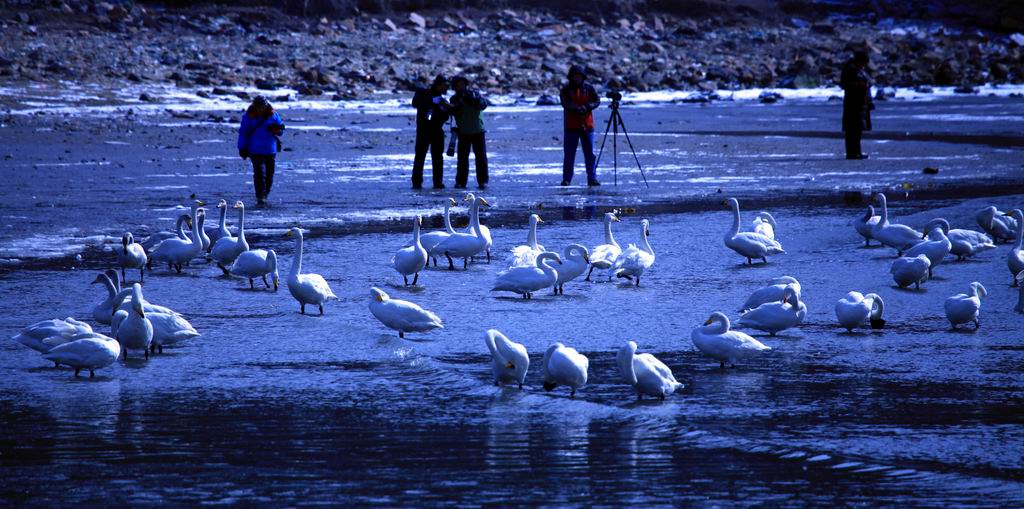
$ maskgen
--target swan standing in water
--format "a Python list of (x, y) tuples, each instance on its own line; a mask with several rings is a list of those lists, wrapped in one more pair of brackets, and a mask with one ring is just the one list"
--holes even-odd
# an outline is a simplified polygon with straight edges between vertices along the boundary
[(753, 231), (762, 235), (770, 239), (775, 240), (775, 231), (777, 228), (777, 224), (773, 216), (769, 212), (761, 211), (755, 215), (755, 218), (752, 223)]
[[(151, 312), (144, 307), (145, 316), (153, 326), (153, 337), (148, 351), (163, 353), (163, 346), (169, 346), (185, 340), (201, 336), (198, 332), (184, 317), (177, 313)], [(114, 314), (111, 326), (111, 334), (117, 338), (122, 321), (129, 316), (130, 310), (121, 309), (119, 313)]]
[(835, 306), (835, 314), (840, 326), (853, 333), (853, 329), (861, 326), (868, 320), (873, 329), (881, 329), (885, 322), (882, 318), (885, 303), (879, 295), (872, 293), (865, 295), (855, 291), (851, 291), (843, 298), (838, 301)]
[(875, 211), (873, 206), (869, 204), (864, 215), (856, 220), (854, 224), (855, 230), (864, 238), (866, 247), (870, 247), (870, 240), (873, 239), (872, 232), (875, 225), (880, 221), (881, 217), (874, 214)]
[(637, 344), (629, 340), (618, 352), (616, 358), (620, 374), (624, 382), (632, 386), (636, 390), (638, 400), (642, 399), (642, 395), (657, 397), (663, 400), (678, 389), (682, 388), (683, 384), (677, 382), (670, 369), (653, 355), (648, 353), (636, 354)]
[(749, 358), (769, 351), (772, 349), (752, 337), (742, 332), (730, 330), (731, 325), (727, 316), (720, 312), (714, 312), (703, 325), (693, 330), (691, 335), (691, 339), (695, 347), (702, 353), (719, 361), (721, 368), (725, 368), (727, 363), (734, 368), (737, 360)]
[(78, 334), (69, 342), (57, 345), (42, 356), (46, 359), (61, 364), (67, 365), (75, 369), (76, 378), (82, 369), (90, 370), (90, 378), (95, 376), (94, 371), (108, 366), (115, 362), (121, 354), (121, 346), (116, 339), (91, 331)]
[(217, 228), (206, 229), (205, 232), (211, 243), (211, 248), (220, 238), (227, 237), (233, 237), (233, 235), (226, 225), (227, 207), (227, 203), (224, 199), (220, 199), (216, 207), (219, 211), (219, 219)]
[(522, 389), (530, 364), (528, 353), (524, 345), (512, 341), (497, 330), (491, 329), (485, 333), (484, 339), (492, 358), (492, 369), (495, 385), (500, 386), (504, 384), (518, 384), (519, 389)]
[(937, 223), (927, 234), (927, 240), (920, 243), (910, 248), (906, 253), (906, 257), (912, 258), (923, 254), (929, 259), (928, 276), (932, 277), (934, 268), (939, 265), (950, 252), (952, 248), (952, 244), (949, 238), (945, 234), (944, 230), (948, 229), (948, 224)]
[(981, 252), (996, 247), (992, 239), (987, 235), (983, 233), (971, 230), (961, 229), (950, 229), (950, 225), (948, 221), (942, 218), (936, 218), (926, 224), (922, 230), (925, 235), (937, 226), (941, 228), (951, 243), (950, 254), (957, 256), (957, 262), (972, 257)]
[(93, 319), (101, 324), (108, 325), (111, 323), (111, 317), (113, 313), (113, 302), (117, 297), (118, 291), (110, 278), (106, 275), (101, 273), (97, 275), (91, 284), (101, 283), (107, 291), (107, 297), (93, 308)]
[(422, 308), (418, 305), (408, 301), (397, 299), (393, 299), (385, 292), (373, 286), (370, 290), (371, 299), (369, 308), (374, 317), (387, 327), (399, 332), (399, 337), (403, 339), (406, 332), (425, 332), (444, 327), (441, 319), (435, 314)]
[(1015, 209), (1006, 215), (1016, 219), (1016, 236), (1017, 240), (1016, 244), (1008, 255), (1007, 263), (1011, 274), (1014, 278), (1012, 285), (1017, 287), (1018, 283), (1015, 276), (1024, 270), (1024, 213), (1019, 209)]
[(143, 306), (142, 288), (136, 282), (131, 289), (132, 293), (131, 311), (119, 310), (113, 315), (112, 322), (118, 324), (117, 330), (114, 336), (121, 345), (125, 359), (128, 359), (128, 349), (142, 349), (146, 358), (149, 358), (149, 348), (152, 342), (154, 331), (152, 323), (147, 319)]
[[(471, 226), (466, 232), (480, 236), (484, 241), (484, 247), (483, 249), (486, 253), (487, 262), (490, 263), (491, 259), (491, 248), (493, 244), (491, 233), (488, 227), (479, 223), (479, 214), (478, 216), (476, 234)], [(472, 203), (476, 201), (476, 196), (472, 193), (467, 193), (464, 200)], [(484, 205), (491, 206), (484, 199)]]
[(402, 248), (392, 257), (392, 265), (395, 270), (404, 277), (404, 285), (409, 286), (408, 275), (414, 275), (412, 285), (416, 286), (418, 279), (418, 273), (425, 268), (428, 262), (428, 254), (421, 242), (421, 236), (420, 234), (422, 221), (421, 217), (417, 215), (414, 220), (413, 235), (413, 241), (411, 245)]
[(482, 197), (475, 197), (470, 193), (465, 200), (473, 199), (470, 209), (470, 229), (472, 233), (455, 232), (434, 247), (433, 252), (444, 254), (449, 262), (449, 270), (454, 270), (453, 258), (463, 258), (464, 264), (464, 269), (468, 269), (469, 259), (487, 248), (488, 241), (481, 232), (481, 226), (479, 222), (479, 207), (484, 206), (489, 206), (488, 202)]
[(169, 268), (174, 268), (180, 275), (182, 266), (187, 264), (201, 252), (201, 244), (198, 231), (198, 210), (204, 203), (198, 200), (192, 205), (191, 220), (191, 234), (188, 240), (173, 238), (165, 240), (155, 247), (148, 258), (152, 261), (166, 261)]
[(738, 321), (738, 325), (752, 328), (767, 332), (773, 337), (779, 332), (790, 328), (802, 323), (807, 311), (804, 303), (799, 300), (799, 296), (794, 287), (790, 285), (785, 288), (782, 301), (765, 303), (743, 314)]
[(733, 215), (733, 225), (724, 238), (725, 245), (747, 259), (747, 265), (752, 264), (752, 260), (758, 258), (767, 263), (766, 256), (786, 253), (778, 242), (759, 233), (751, 232), (740, 232), (740, 226), (741, 222), (739, 205), (737, 199), (730, 198), (723, 203), (731, 207)]
[(433, 231), (421, 235), (420, 240), (423, 247), (428, 253), (433, 260), (434, 267), (437, 267), (437, 254), (433, 250), (435, 246), (455, 232), (454, 228), (452, 227), (450, 215), (450, 209), (458, 204), (453, 198), (448, 198), (444, 206), (444, 214), (443, 216), (445, 231)]
[(921, 235), (915, 230), (906, 225), (898, 224), (891, 224), (888, 219), (887, 203), (887, 199), (884, 193), (877, 193), (876, 199), (880, 207), (881, 218), (872, 229), (872, 237), (879, 241), (883, 244), (897, 250), (899, 256), (903, 256), (904, 252), (915, 245), (922, 242)]
[(188, 228), (192, 228), (191, 216), (188, 214), (182, 214), (177, 219), (174, 231), (157, 232), (149, 236), (140, 244), (147, 252), (151, 252), (155, 247), (165, 240), (173, 238), (178, 238), (184, 240), (188, 240), (188, 236), (185, 229), (186, 224)]
[(563, 249), (562, 264), (557, 270), (557, 277), (555, 285), (556, 294), (564, 295), (564, 284), (577, 278), (587, 269), (590, 264), (590, 258), (587, 248), (579, 244), (572, 244)]
[(205, 216), (206, 218), (205, 210), (199, 210), (198, 219), (199, 226), (198, 230), (199, 236), (202, 246), (202, 252), (209, 253), (212, 247), (212, 243), (211, 239), (207, 233), (205, 227)]
[(649, 242), (650, 231), (649, 220), (645, 219), (641, 221), (642, 232), (639, 245), (631, 244), (621, 252), (609, 270), (609, 276), (613, 275), (628, 280), (636, 279), (635, 286), (639, 287), (641, 278), (645, 271), (651, 267), (655, 261), (655, 254)]
[(121, 270), (121, 278), (126, 280), (125, 269), (139, 269), (140, 273), (140, 283), (144, 278), (144, 271), (148, 258), (142, 246), (134, 242), (134, 236), (129, 232), (125, 232), (122, 237), (122, 250), (118, 252), (117, 262)]
[(498, 276), (492, 291), (508, 291), (520, 294), (526, 299), (532, 299), (532, 293), (556, 285), (558, 277), (557, 271), (546, 262), (550, 260), (561, 265), (563, 262), (557, 253), (549, 252), (543, 252), (535, 260), (535, 265), (530, 267), (514, 267)]
[(546, 251), (545, 247), (537, 243), (537, 225), (543, 221), (538, 214), (531, 214), (529, 217), (529, 226), (526, 244), (518, 246), (512, 249), (507, 261), (510, 267), (533, 266), (538, 255)]
[(801, 298), (801, 286), (799, 282), (796, 278), (789, 276), (782, 276), (771, 280), (772, 284), (758, 289), (753, 292), (740, 309), (740, 313), (748, 310), (753, 309), (765, 303), (779, 301), (783, 299), (787, 286), (791, 286), (795, 291), (798, 298)]
[(1017, 229), (1017, 221), (1008, 214), (1000, 211), (995, 206), (990, 206), (979, 212), (976, 216), (976, 220), (980, 227), (993, 238), (995, 242), (1003, 241), (1008, 242), (1016, 238), (1015, 233)]
[(920, 284), (927, 280), (929, 276), (931, 264), (929, 259), (925, 254), (921, 254), (914, 257), (901, 257), (894, 260), (890, 270), (894, 280), (900, 288), (904, 288), (914, 283), (916, 289), (920, 289)]
[(543, 385), (545, 391), (551, 391), (559, 385), (565, 385), (571, 388), (570, 397), (574, 398), (577, 390), (586, 385), (588, 377), (589, 359), (575, 350), (560, 343), (555, 343), (547, 349), (542, 359)]
[(254, 279), (258, 277), (262, 278), (266, 288), (271, 288), (266, 278), (267, 274), (272, 276), (274, 292), (278, 290), (279, 283), (278, 264), (276, 252), (272, 250), (255, 249), (246, 251), (240, 254), (235, 260), (230, 269), (230, 273), (236, 275), (248, 278), (250, 284), (250, 288), (254, 290)]
[(320, 315), (324, 314), (323, 304), (330, 299), (338, 299), (331, 289), (326, 281), (321, 275), (312, 273), (308, 274), (302, 274), (303, 241), (303, 234), (299, 228), (294, 227), (284, 236), (289, 237), (294, 236), (296, 240), (296, 246), (292, 264), (291, 272), (288, 279), (288, 287), (291, 294), (300, 304), (300, 314), (304, 314), (304, 306), (309, 304), (318, 306)]
[[(19, 333), (11, 338), (13, 340), (40, 353), (47, 353), (57, 345), (71, 341), (74, 336), (85, 333), (92, 333), (91, 325), (69, 317), (64, 319), (53, 319), (41, 321), (23, 328)], [(43, 343), (48, 338), (52, 339), (54, 344)]]
[(211, 254), (217, 265), (223, 272), (225, 276), (231, 273), (228, 268), (241, 253), (249, 250), (249, 245), (246, 240), (244, 226), (244, 215), (245, 211), (244, 204), (240, 201), (236, 201), (233, 208), (239, 210), (238, 229), (238, 237), (223, 237), (218, 240), (211, 250)]
[(591, 256), (591, 265), (585, 280), (589, 282), (592, 273), (594, 269), (609, 270), (621, 252), (621, 248), (614, 238), (612, 232), (612, 222), (621, 222), (616, 213), (606, 213), (603, 220), (604, 230), (604, 243), (595, 247)]
[(970, 292), (967, 294), (957, 294), (946, 299), (944, 306), (946, 316), (951, 325), (951, 329), (956, 329), (958, 325), (973, 322), (977, 330), (980, 326), (978, 318), (980, 313), (981, 305), (981, 299), (987, 295), (985, 287), (979, 282), (972, 282), (970, 285)]

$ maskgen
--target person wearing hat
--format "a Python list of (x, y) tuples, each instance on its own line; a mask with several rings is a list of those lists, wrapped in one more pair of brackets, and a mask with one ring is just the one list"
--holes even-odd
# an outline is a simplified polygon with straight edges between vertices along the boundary
[(847, 63), (842, 71), (840, 82), (840, 86), (844, 91), (842, 127), (845, 136), (846, 154), (846, 159), (856, 160), (869, 158), (861, 150), (861, 141), (863, 132), (872, 130), (871, 115), (874, 106), (871, 95), (871, 82), (866, 70), (869, 63), (868, 53), (858, 50)]
[(253, 180), (258, 207), (264, 205), (271, 189), (275, 168), (276, 155), (279, 149), (280, 141), (278, 137), (283, 131), (285, 127), (282, 119), (264, 96), (257, 96), (252, 102), (242, 117), (239, 127), (237, 145), (240, 157), (250, 159), (253, 169)]
[(488, 182), (488, 174), (485, 138), (486, 131), (482, 114), (488, 104), (485, 98), (477, 91), (469, 88), (469, 79), (463, 76), (457, 76), (452, 79), (452, 85), (455, 92), (450, 101), (452, 108), (452, 114), (456, 122), (458, 139), (458, 149), (456, 183), (455, 187), (462, 189), (467, 187), (469, 164), (469, 154), (472, 149), (475, 160), (478, 189), (485, 189)]
[(568, 73), (568, 83), (560, 90), (560, 98), (564, 113), (564, 153), (562, 186), (570, 186), (573, 176), (577, 146), (582, 145), (588, 182), (588, 186), (600, 186), (596, 174), (594, 149), (594, 121), (592, 111), (599, 106), (600, 98), (593, 86), (587, 83), (583, 68), (573, 64)]
[(444, 126), (449, 118), (450, 105), (444, 96), (448, 91), (448, 80), (444, 75), (438, 75), (430, 87), (418, 89), (413, 97), (412, 104), (417, 110), (415, 152), (412, 179), (413, 189), (421, 189), (423, 181), (423, 169), (428, 150), (430, 152), (433, 172), (432, 178), (434, 189), (443, 189), (443, 155), (445, 148)]

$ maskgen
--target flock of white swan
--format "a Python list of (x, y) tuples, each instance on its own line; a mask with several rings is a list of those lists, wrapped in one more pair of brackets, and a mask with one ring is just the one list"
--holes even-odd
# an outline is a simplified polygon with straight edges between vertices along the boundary
[[(218, 228), (205, 229), (205, 203), (195, 200), (188, 215), (179, 216), (175, 231), (156, 233), (140, 244), (126, 232), (116, 258), (120, 271), (109, 269), (94, 280), (106, 288), (106, 298), (93, 309), (94, 321), (111, 327), (110, 336), (95, 332), (89, 324), (72, 318), (45, 320), (25, 328), (13, 339), (41, 353), (44, 359), (90, 373), (128, 356), (129, 350), (142, 350), (146, 357), (168, 345), (200, 335), (180, 313), (144, 300), (141, 283), (154, 262), (179, 272), (194, 259), (205, 255), (226, 273), (247, 278), (252, 288), (256, 279), (277, 290), (279, 282), (277, 256), (273, 250), (251, 249), (245, 237), (244, 205), (237, 201), (232, 208), (238, 211), (237, 234), (226, 226), (228, 204), (221, 199)], [(890, 221), (885, 194), (875, 194), (880, 216), (872, 205), (853, 225), (869, 246), (872, 239), (898, 251), (890, 271), (898, 287), (921, 286), (950, 254), (960, 261), (997, 246), (996, 242), (1015, 242), (1007, 258), (1014, 284), (1022, 287), (1015, 310), (1024, 313), (1024, 217), (1019, 208), (1007, 213), (988, 206), (975, 217), (983, 232), (951, 228), (947, 219), (935, 218), (920, 231)], [(555, 295), (564, 293), (564, 285), (585, 274), (589, 282), (595, 269), (608, 278), (626, 278), (639, 287), (642, 276), (656, 261), (650, 242), (650, 222), (641, 220), (639, 241), (622, 249), (611, 232), (613, 224), (620, 221), (617, 213), (606, 213), (603, 218), (604, 242), (591, 250), (576, 242), (565, 247), (561, 255), (538, 244), (537, 229), (542, 220), (537, 214), (530, 215), (526, 244), (514, 247), (507, 257), (508, 269), (497, 274), (492, 291), (514, 292), (526, 299), (549, 287)], [(422, 218), (414, 218), (411, 242), (396, 251), (390, 263), (407, 284), (417, 285), (420, 272), (443, 255), (450, 270), (456, 270), (455, 259), (461, 259), (463, 270), (478, 255), (491, 260), (491, 231), (480, 223), (480, 208), (490, 206), (485, 199), (469, 193), (464, 201), (469, 204), (469, 230), (455, 231), (449, 214), (457, 202), (449, 197), (444, 206), (444, 231), (421, 233)], [(800, 325), (807, 312), (799, 281), (786, 275), (753, 292), (741, 308), (737, 325), (774, 334)], [(749, 335), (732, 329), (727, 314), (715, 311), (690, 337), (698, 351), (718, 361), (722, 368), (772, 349)], [(629, 341), (618, 351), (616, 361), (622, 380), (634, 388), (638, 396), (666, 397), (682, 386), (666, 365), (649, 353), (637, 353), (637, 343)], [(723, 243), (750, 263), (786, 252), (774, 236), (778, 226), (771, 213), (758, 212), (749, 231), (742, 231), (739, 201), (731, 198), (722, 203), (730, 207), (734, 218)], [(441, 318), (411, 301), (391, 298), (383, 289), (370, 288), (369, 313), (400, 336), (444, 327)], [(564, 343), (554, 343), (544, 353), (541, 366), (545, 390), (566, 385), (573, 395), (588, 382), (589, 359)], [(286, 286), (304, 314), (307, 305), (316, 306), (322, 316), (326, 302), (337, 298), (322, 275), (303, 272), (303, 236), (300, 228), (292, 228), (286, 235), (295, 238), (296, 248)], [(485, 343), (492, 357), (494, 384), (523, 384), (531, 361), (525, 347), (493, 329), (485, 332)], [(884, 301), (878, 294), (852, 291), (834, 305), (839, 326), (849, 331), (862, 327), (883, 328)], [(977, 329), (985, 287), (974, 281), (967, 292), (947, 298), (944, 312), (952, 327), (972, 323)], [(139, 283), (121, 288), (127, 269), (139, 271)]]

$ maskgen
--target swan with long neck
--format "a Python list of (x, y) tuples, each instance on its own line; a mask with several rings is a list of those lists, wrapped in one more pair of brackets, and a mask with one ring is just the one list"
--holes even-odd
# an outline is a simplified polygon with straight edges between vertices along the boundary
[(637, 344), (632, 341), (628, 341), (617, 353), (616, 360), (622, 380), (633, 387), (637, 395), (637, 399), (641, 400), (643, 395), (658, 397), (662, 400), (684, 386), (677, 381), (669, 368), (652, 354), (646, 353), (636, 354)]
[(573, 348), (565, 346), (561, 343), (555, 343), (547, 349), (542, 359), (543, 387), (546, 391), (551, 391), (561, 384), (571, 388), (570, 398), (574, 398), (577, 390), (586, 385), (588, 379), (589, 359)]
[(444, 254), (449, 262), (449, 270), (455, 270), (453, 258), (462, 258), (464, 263), (464, 269), (468, 269), (469, 258), (487, 249), (487, 240), (481, 232), (481, 226), (479, 220), (479, 210), (481, 206), (489, 206), (488, 202), (482, 197), (475, 197), (471, 194), (466, 196), (466, 200), (473, 200), (470, 209), (470, 231), (473, 233), (456, 232), (436, 245), (432, 252)]
[(872, 230), (877, 223), (881, 220), (881, 216), (875, 214), (875, 210), (873, 206), (869, 204), (864, 215), (856, 220), (854, 224), (855, 229), (864, 239), (866, 248), (871, 246), (870, 242), (873, 238), (872, 234)]
[(288, 287), (291, 294), (300, 304), (300, 314), (304, 314), (305, 305), (309, 304), (318, 306), (320, 315), (324, 314), (323, 304), (330, 299), (338, 299), (322, 276), (314, 273), (302, 274), (303, 248), (303, 235), (301, 229), (294, 227), (285, 236), (290, 237), (295, 236), (295, 253), (293, 257), (291, 271), (288, 280)]
[(915, 230), (908, 226), (889, 222), (887, 204), (887, 199), (885, 193), (877, 193), (876, 200), (880, 207), (880, 221), (872, 227), (872, 236), (883, 244), (897, 250), (898, 256), (902, 256), (909, 249), (922, 241), (921, 235)]
[(741, 221), (739, 203), (735, 198), (730, 198), (724, 203), (731, 208), (733, 216), (732, 226), (724, 236), (724, 242), (726, 246), (747, 259), (747, 265), (753, 264), (752, 259), (760, 259), (767, 264), (767, 256), (786, 253), (779, 242), (759, 233), (753, 232), (740, 232)]
[(417, 332), (425, 332), (444, 327), (441, 319), (435, 314), (412, 302), (398, 299), (393, 299), (385, 292), (373, 286), (370, 290), (371, 298), (369, 308), (374, 317), (387, 327), (399, 332), (399, 337), (404, 338), (406, 333)]
[(443, 218), (445, 231), (434, 231), (422, 234), (420, 240), (423, 247), (428, 253), (433, 260), (435, 268), (437, 265), (437, 253), (433, 250), (439, 243), (448, 238), (451, 234), (456, 233), (451, 223), (451, 208), (456, 206), (457, 202), (453, 198), (449, 198), (445, 201)]
[(549, 261), (559, 265), (563, 263), (559, 255), (552, 252), (543, 252), (535, 260), (535, 265), (530, 267), (514, 267), (498, 276), (492, 291), (507, 291), (519, 294), (525, 299), (531, 299), (533, 292), (552, 287), (557, 283), (558, 275), (557, 271), (553, 266), (548, 264)]
[(951, 229), (948, 220), (941, 218), (936, 218), (925, 225), (922, 231), (925, 235), (936, 227), (941, 227), (951, 244), (950, 249), (950, 254), (955, 255), (959, 261), (972, 257), (979, 253), (996, 247), (993, 241), (987, 234), (971, 230), (961, 229)]
[(128, 349), (142, 349), (146, 358), (149, 358), (149, 348), (152, 342), (154, 331), (152, 323), (147, 319), (143, 306), (143, 298), (141, 286), (137, 283), (132, 286), (132, 294), (131, 311), (119, 310), (114, 314), (112, 322), (118, 324), (117, 330), (114, 336), (121, 345), (126, 360), (128, 356)]
[(979, 317), (981, 306), (981, 299), (987, 295), (987, 291), (983, 285), (979, 282), (972, 282), (970, 285), (970, 291), (966, 294), (958, 294), (950, 297), (945, 301), (944, 308), (947, 319), (950, 323), (953, 330), (959, 325), (973, 322), (977, 330), (980, 326)]
[(594, 269), (609, 270), (622, 251), (620, 246), (615, 240), (612, 231), (612, 222), (620, 222), (616, 211), (615, 213), (611, 212), (605, 214), (603, 219), (604, 237), (604, 243), (595, 247), (591, 256), (591, 265), (585, 280), (589, 282), (592, 273)]
[(525, 346), (511, 340), (499, 331), (494, 329), (489, 329), (484, 336), (485, 343), (492, 357), (492, 371), (495, 385), (500, 386), (504, 384), (517, 384), (521, 391), (530, 365), (529, 357)]
[(783, 298), (780, 302), (771, 302), (763, 304), (743, 314), (738, 321), (738, 325), (748, 327), (767, 332), (772, 336), (782, 331), (800, 324), (806, 316), (807, 310), (805, 304), (799, 300), (799, 295), (791, 285), (786, 287)]
[(641, 236), (638, 244), (631, 244), (619, 254), (609, 271), (609, 279), (613, 276), (630, 280), (635, 279), (635, 286), (640, 286), (641, 276), (655, 263), (655, 254), (649, 242), (650, 230), (649, 220), (645, 219), (641, 221)]
[(931, 263), (928, 257), (922, 253), (914, 257), (901, 257), (894, 260), (890, 270), (894, 280), (900, 288), (905, 288), (914, 283), (916, 289), (920, 289), (920, 285), (928, 279), (930, 272)]
[(948, 223), (936, 223), (933, 227), (927, 234), (927, 240), (919, 243), (906, 251), (906, 256), (912, 258), (920, 255), (924, 255), (929, 259), (928, 276), (932, 277), (934, 268), (938, 266), (950, 252), (952, 248), (952, 244), (950, 240), (946, 235), (948, 228)]
[(102, 284), (107, 292), (107, 297), (93, 308), (93, 316), (94, 320), (102, 324), (107, 325), (111, 324), (111, 316), (113, 312), (113, 303), (117, 296), (118, 292), (110, 278), (106, 275), (101, 273), (97, 275), (91, 284)]
[(1007, 264), (1013, 278), (1013, 286), (1019, 285), (1015, 276), (1024, 270), (1024, 213), (1018, 208), (1013, 210), (1005, 215), (1016, 220), (1016, 244), (1008, 255)]
[(979, 212), (976, 216), (976, 220), (980, 227), (993, 238), (995, 242), (1003, 241), (1008, 242), (1016, 238), (1017, 220), (1012, 217), (1008, 214), (998, 210), (995, 206), (989, 206)]
[(537, 243), (537, 224), (544, 222), (538, 214), (530, 214), (528, 222), (529, 226), (526, 244), (517, 246), (512, 249), (507, 261), (510, 267), (527, 266), (533, 266), (537, 255), (546, 251), (545, 247)]
[(554, 287), (557, 294), (564, 295), (564, 284), (570, 282), (578, 277), (585, 271), (590, 264), (590, 258), (587, 248), (579, 244), (571, 244), (563, 250), (562, 259), (562, 264), (557, 270), (557, 275), (556, 282)]
[(861, 326), (870, 320), (873, 328), (879, 328), (883, 324), (882, 317), (884, 309), (884, 302), (881, 297), (873, 293), (865, 295), (855, 291), (851, 291), (836, 303), (834, 310), (839, 324), (849, 332), (853, 332), (853, 329)]
[(145, 251), (140, 244), (135, 243), (133, 235), (129, 232), (125, 232), (122, 237), (122, 249), (118, 251), (117, 262), (121, 270), (121, 278), (126, 280), (125, 269), (139, 269), (140, 275), (140, 282), (144, 280), (144, 271), (148, 262), (148, 258)]
[(720, 368), (725, 368), (727, 363), (735, 368), (736, 361), (753, 357), (768, 352), (771, 348), (743, 332), (730, 330), (731, 326), (729, 319), (724, 313), (714, 312), (703, 325), (693, 330), (691, 334), (691, 340), (696, 348), (705, 355), (720, 361)]
[(233, 237), (233, 235), (226, 225), (227, 215), (227, 203), (225, 199), (220, 199), (216, 207), (219, 213), (218, 228), (212, 228), (205, 231), (211, 242), (211, 248), (220, 238), (227, 237)]
[(225, 275), (230, 274), (229, 267), (240, 254), (249, 250), (249, 245), (245, 237), (245, 209), (244, 204), (240, 201), (236, 201), (233, 208), (238, 210), (238, 237), (223, 237), (218, 240), (211, 251), (211, 255)]
[(154, 233), (145, 239), (140, 245), (148, 252), (152, 251), (155, 247), (165, 240), (172, 238), (178, 238), (184, 240), (189, 240), (185, 228), (186, 224), (190, 230), (191, 226), (191, 214), (180, 214), (177, 219), (174, 230)]
[(755, 218), (752, 223), (753, 231), (762, 235), (770, 239), (775, 240), (775, 231), (777, 228), (777, 224), (773, 216), (769, 212), (761, 211), (755, 215)]
[(187, 264), (203, 250), (198, 230), (199, 226), (198, 219), (199, 209), (205, 203), (197, 200), (192, 204), (191, 219), (191, 234), (188, 240), (174, 238), (166, 240), (156, 246), (150, 256), (151, 260), (167, 261), (169, 268), (174, 268), (177, 273), (181, 273), (182, 266)]
[(211, 239), (207, 233), (204, 225), (206, 216), (205, 211), (201, 210), (198, 215), (198, 221), (199, 223), (198, 232), (202, 247), (201, 250), (208, 253), (212, 247), (212, 243)]
[(274, 292), (278, 290), (279, 283), (278, 264), (276, 252), (272, 250), (255, 249), (246, 251), (240, 254), (235, 260), (230, 269), (231, 274), (242, 276), (247, 278), (250, 283), (250, 289), (255, 289), (254, 284), (254, 279), (258, 277), (262, 278), (266, 288), (271, 288), (267, 280), (267, 274), (272, 276)]
[(407, 287), (409, 284), (408, 275), (414, 275), (412, 285), (417, 285), (419, 272), (425, 268), (428, 262), (428, 254), (421, 242), (421, 226), (422, 220), (420, 216), (414, 217), (413, 234), (413, 240), (411, 245), (401, 248), (392, 259), (392, 265), (395, 270), (403, 276), (404, 283)]
[[(491, 233), (488, 227), (479, 222), (479, 217), (478, 215), (476, 234), (471, 227), (467, 231), (472, 234), (477, 235), (484, 239), (485, 244), (483, 251), (485, 250), (487, 262), (490, 263), (491, 259), (491, 248), (493, 244)], [(472, 193), (467, 193), (464, 201), (473, 202), (478, 198)]]

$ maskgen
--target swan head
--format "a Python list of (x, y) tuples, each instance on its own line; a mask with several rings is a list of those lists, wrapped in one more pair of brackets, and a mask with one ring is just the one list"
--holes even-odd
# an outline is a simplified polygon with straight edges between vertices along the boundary
[(453, 207), (457, 206), (457, 203), (455, 199), (450, 197), (449, 196), (447, 203), (447, 204), (449, 207)]
[(1005, 213), (1002, 215), (1011, 217), (1019, 221), (1024, 220), (1024, 212), (1021, 211), (1021, 209), (1013, 209), (1013, 210)]
[(985, 287), (979, 282), (976, 281), (971, 283), (972, 293), (980, 298), (987, 296), (987, 291)]
[(740, 209), (739, 208), (739, 204), (737, 199), (733, 198), (729, 198), (721, 202), (722, 204), (723, 205), (727, 207), (736, 210)]
[(723, 331), (728, 331), (731, 326), (730, 322), (728, 318), (724, 313), (720, 312), (713, 312), (709, 317), (704, 323), (705, 326), (711, 325), (716, 322), (721, 324)]
[(873, 205), (869, 204), (868, 206), (867, 204), (867, 209), (863, 219), (865, 222), (875, 215), (875, 210)]
[(376, 287), (371, 287), (370, 292), (371, 298), (373, 302), (385, 302), (390, 299), (389, 295), (385, 292)]
[(242, 201), (238, 200), (240, 201), (236, 201), (233, 207), (235, 209), (244, 209), (244, 205)]
[(874, 194), (873, 198), (874, 202), (878, 203), (879, 205), (884, 207), (887, 203), (887, 199), (884, 193), (880, 192), (878, 192)]
[(559, 264), (563, 264), (561, 257), (557, 253), (551, 252), (544, 252), (536, 257), (536, 266), (540, 268), (544, 268), (544, 261), (549, 260), (553, 260)]
[(787, 284), (783, 291), (783, 296), (782, 303), (791, 302), (794, 306), (799, 301), (799, 297), (796, 288), (794, 284)]
[(930, 221), (926, 224), (922, 230), (923, 233), (922, 238), (927, 237), (929, 233), (933, 230), (937, 228), (941, 228), (944, 234), (948, 235), (950, 229), (950, 225), (948, 221), (942, 218), (937, 218)]
[(769, 224), (774, 228), (777, 228), (777, 224), (773, 216), (769, 212), (765, 211), (759, 211), (756, 217)]
[(579, 244), (569, 244), (563, 251), (563, 256), (568, 259), (575, 252), (580, 254), (585, 262), (589, 264), (590, 262), (589, 253), (588, 249), (584, 246)]
[(216, 208), (221, 209), (225, 209), (227, 208), (227, 204), (226, 200), (222, 199), (221, 198), (216, 206)]
[(132, 287), (132, 300), (131, 307), (140, 317), (145, 318), (145, 314), (143, 305), (142, 289), (140, 283), (135, 283)]
[(272, 278), (274, 285), (275, 292), (278, 288), (279, 284), (279, 276), (277, 264), (277, 256), (275, 251), (271, 249), (272, 250), (268, 250), (267, 257), (268, 263), (271, 269), (272, 273)]
[(130, 232), (125, 232), (122, 237), (122, 245), (125, 253), (127, 253), (127, 247), (134, 242), (133, 237)]
[(604, 218), (604, 222), (606, 223), (617, 222), (621, 222), (617, 214), (617, 209), (616, 211), (607, 213), (605, 213)]
[(791, 276), (783, 276), (772, 279), (772, 284), (784, 284), (788, 285), (793, 284), (799, 285), (799, 281), (795, 278)]
[(619, 370), (624, 382), (630, 385), (635, 385), (637, 381), (635, 370), (633, 366), (633, 361), (637, 348), (637, 344), (633, 341), (627, 341), (616, 354), (616, 360)]
[(102, 274), (98, 274), (95, 278), (90, 284), (104, 283), (105, 282), (109, 283), (110, 281), (108, 277), (104, 274), (100, 273)]
[(529, 223), (531, 226), (535, 226), (536, 224), (544, 222), (539, 215), (535, 214), (531, 214), (529, 218)]
[(109, 280), (113, 283), (118, 284), (120, 283), (120, 275), (118, 271), (114, 269), (108, 269), (103, 272)]
[(193, 221), (190, 215), (183, 215), (184, 221), (186, 225), (188, 228), (192, 228), (193, 224)]
[(650, 224), (649, 220), (645, 219), (641, 221), (644, 236), (650, 236)]
[(300, 228), (298, 227), (293, 227), (287, 231), (284, 236), (288, 238), (292, 237), (296, 237), (301, 238), (302, 236), (302, 232)]

